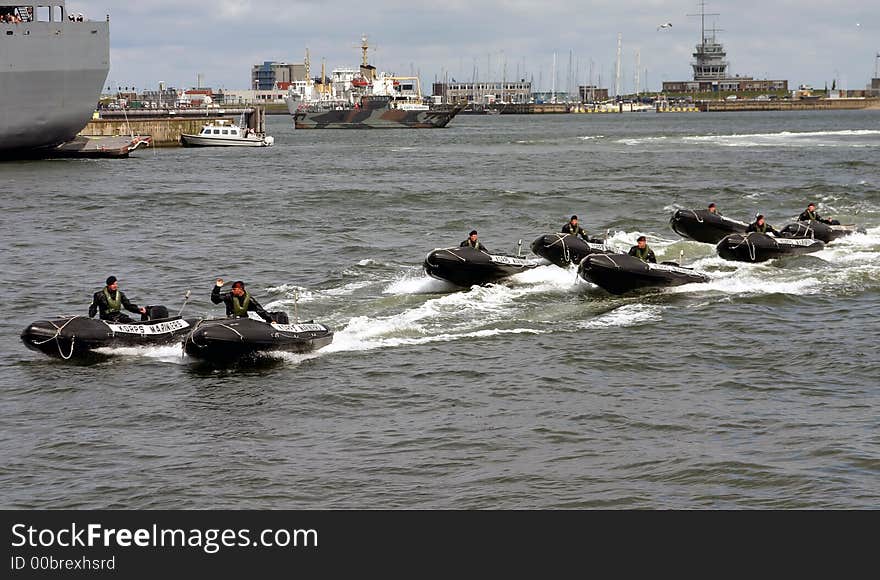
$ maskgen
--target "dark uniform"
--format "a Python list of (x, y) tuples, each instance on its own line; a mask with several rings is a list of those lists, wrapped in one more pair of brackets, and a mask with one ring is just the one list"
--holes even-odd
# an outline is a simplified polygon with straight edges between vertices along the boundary
[(817, 221), (829, 225), (835, 225), (834, 220), (826, 219), (822, 218), (816, 211), (811, 212), (808, 210), (806, 210), (799, 216), (798, 221)]
[(649, 263), (657, 263), (655, 255), (653, 251), (646, 245), (644, 249), (639, 248), (637, 244), (629, 250), (628, 255), (635, 257), (644, 262)]
[(590, 241), (586, 231), (578, 225), (573, 225), (570, 221), (561, 227), (561, 233), (568, 234), (579, 237), (585, 241)]
[(765, 234), (771, 233), (778, 237), (782, 235), (765, 221), (763, 225), (758, 225), (757, 220), (749, 225), (747, 229), (747, 233), (755, 232)]
[(489, 249), (479, 241), (471, 241), (469, 238), (460, 243), (460, 247), (464, 248), (465, 247), (470, 247), (483, 252), (487, 253), (491, 253)]
[(93, 297), (93, 301), (89, 308), (89, 318), (94, 317), (97, 312), (100, 311), (100, 319), (114, 322), (127, 323), (136, 322), (131, 318), (121, 312), (122, 308), (134, 313), (140, 313), (139, 306), (131, 303), (123, 292), (119, 290), (112, 292), (105, 286), (102, 290), (95, 293)]
[(246, 318), (248, 311), (254, 311), (267, 322), (273, 322), (271, 315), (263, 309), (263, 307), (245, 290), (244, 296), (238, 297), (231, 292), (221, 294), (220, 287), (215, 285), (212, 291), (211, 300), (213, 304), (225, 303), (227, 317), (234, 318)]
[(579, 226), (575, 226), (568, 222), (561, 229), (561, 233), (573, 235), (574, 237), (579, 238), (588, 243), (600, 244), (604, 244), (604, 240), (589, 237), (586, 231)]

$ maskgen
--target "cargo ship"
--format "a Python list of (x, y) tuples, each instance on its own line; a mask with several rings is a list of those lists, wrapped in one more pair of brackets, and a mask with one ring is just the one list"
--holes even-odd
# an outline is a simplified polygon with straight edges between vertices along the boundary
[(50, 149), (72, 140), (86, 125), (96, 108), (109, 71), (109, 21), (89, 21), (81, 15), (68, 14), (64, 0), (42, 0), (38, 6), (20, 0), (14, 5), (0, 7), (0, 160)]
[(359, 70), (342, 68), (333, 70), (330, 79), (326, 76), (323, 65), (319, 82), (310, 78), (309, 58), (306, 56), (306, 80), (291, 84), (286, 101), (296, 129), (364, 129), (387, 128), (443, 128), (464, 108), (460, 106), (433, 107), (423, 102), (419, 78), (379, 73), (368, 61), (368, 45), (366, 37), (362, 37), (361, 49), (363, 53)]

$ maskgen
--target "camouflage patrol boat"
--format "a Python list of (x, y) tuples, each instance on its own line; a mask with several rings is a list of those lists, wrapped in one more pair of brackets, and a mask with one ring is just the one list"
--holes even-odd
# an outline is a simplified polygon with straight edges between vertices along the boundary
[(292, 111), (295, 129), (366, 129), (389, 128), (444, 128), (461, 110), (461, 106), (442, 109), (431, 109), (428, 105), (414, 106), (401, 106), (390, 97), (384, 96), (365, 96), (354, 106), (329, 109), (320, 106), (306, 107)]
[(376, 68), (368, 63), (368, 40), (363, 36), (361, 48), (363, 52), (362, 63), (359, 70), (348, 68), (334, 69), (328, 78), (322, 66), (321, 77), (311, 79), (308, 52), (306, 56), (306, 80), (291, 83), (286, 101), (296, 129), (363, 129), (386, 128), (443, 128), (462, 110), (464, 106), (430, 106), (423, 101), (419, 78), (412, 76), (397, 76), (385, 73), (377, 73)]

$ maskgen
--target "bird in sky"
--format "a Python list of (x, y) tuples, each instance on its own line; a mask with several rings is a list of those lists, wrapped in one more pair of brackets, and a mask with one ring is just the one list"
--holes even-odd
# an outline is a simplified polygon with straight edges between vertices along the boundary
[(670, 28), (672, 27), (672, 23), (668, 22), (658, 26), (657, 29), (658, 31), (662, 29)]

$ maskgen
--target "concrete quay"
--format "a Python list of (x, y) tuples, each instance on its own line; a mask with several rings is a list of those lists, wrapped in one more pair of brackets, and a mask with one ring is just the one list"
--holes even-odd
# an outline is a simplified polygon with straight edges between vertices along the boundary
[(265, 110), (259, 107), (244, 109), (209, 109), (166, 111), (143, 111), (139, 110), (117, 111), (102, 111), (99, 118), (93, 118), (80, 133), (81, 136), (103, 137), (136, 136), (150, 136), (153, 147), (175, 147), (181, 145), (180, 138), (182, 134), (196, 134), (200, 132), (204, 124), (222, 119), (236, 124), (244, 113), (246, 126), (260, 133), (265, 132)]
[(769, 111), (799, 111), (822, 110), (851, 110), (880, 109), (880, 98), (842, 98), (838, 99), (793, 99), (759, 100), (711, 101), (698, 101), (697, 106), (701, 112), (746, 112)]

